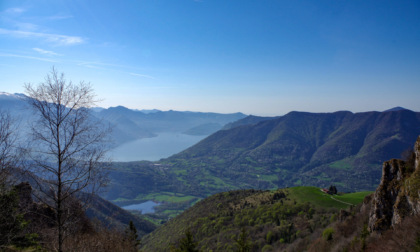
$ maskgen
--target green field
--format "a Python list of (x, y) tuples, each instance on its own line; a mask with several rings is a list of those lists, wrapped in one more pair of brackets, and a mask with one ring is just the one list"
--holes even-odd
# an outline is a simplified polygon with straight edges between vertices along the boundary
[(153, 193), (146, 195), (140, 195), (137, 197), (146, 200), (151, 200), (159, 202), (164, 202), (177, 203), (181, 202), (190, 201), (198, 198), (194, 196), (181, 194), (179, 193), (166, 192), (163, 192), (159, 193)]
[(362, 202), (365, 196), (366, 196), (373, 192), (367, 192), (369, 191), (363, 192), (351, 193), (340, 195), (336, 195), (332, 196), (321, 191), (321, 189), (317, 187), (293, 187), (285, 189), (289, 194), (290, 199), (295, 200), (299, 203), (303, 203), (308, 202), (313, 204), (317, 206), (331, 208), (338, 208), (343, 209), (347, 208), (351, 205), (356, 205)]

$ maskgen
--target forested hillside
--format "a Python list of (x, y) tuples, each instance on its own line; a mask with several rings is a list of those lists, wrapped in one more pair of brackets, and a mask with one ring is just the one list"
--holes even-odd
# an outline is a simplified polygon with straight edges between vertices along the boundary
[(240, 188), (257, 186), (259, 188), (271, 188), (301, 185), (316, 185), (325, 186), (332, 183), (337, 184), (344, 190), (372, 190), (379, 183), (380, 173), (378, 166), (384, 160), (401, 157), (402, 152), (411, 147), (411, 142), (420, 132), (420, 114), (407, 110), (386, 112), (371, 112), (361, 113), (341, 112), (320, 114), (297, 112), (292, 112), (282, 117), (218, 132), (183, 152), (173, 156), (161, 163), (171, 165), (171, 170), (185, 170), (187, 175), (181, 176), (184, 181), (191, 181), (193, 177), (201, 183), (206, 185), (207, 190), (223, 187), (214, 177), (221, 179), (225, 185)]
[(143, 249), (147, 251), (187, 251), (244, 251), (411, 251), (418, 251), (420, 247), (420, 218), (418, 210), (420, 205), (419, 195), (420, 189), (420, 136), (406, 160), (393, 159), (383, 163), (381, 182), (374, 194), (367, 192), (344, 194), (335, 192), (335, 187), (330, 187), (330, 191), (314, 187), (296, 187), (269, 191), (243, 190), (220, 193), (204, 199), (180, 215), (163, 225), (143, 239)]
[(192, 237), (196, 243), (196, 248), (200, 251), (241, 251), (247, 247), (249, 251), (271, 251), (275, 249), (286, 249), (292, 246), (299, 250), (307, 243), (306, 237), (312, 237), (316, 239), (322, 229), (339, 218), (339, 210), (349, 208), (362, 202), (364, 196), (372, 192), (357, 193), (341, 195), (330, 195), (323, 192), (317, 187), (297, 187), (272, 191), (245, 190), (225, 192), (214, 195), (201, 201), (177, 217), (160, 227), (142, 240), (144, 251), (168, 251), (170, 247), (178, 247), (185, 237), (186, 232), (190, 232)]
[(334, 184), (342, 191), (353, 191), (374, 190), (379, 183), (381, 172), (380, 166), (383, 161), (393, 158), (400, 158), (404, 151), (411, 148), (412, 142), (420, 133), (420, 113), (407, 110), (396, 110), (398, 111), (354, 113), (344, 111), (332, 113), (315, 113), (293, 112), (281, 117), (260, 121), (251, 118), (250, 123), (242, 123), (237, 127), (218, 131), (187, 150), (159, 162), (144, 162), (114, 163), (115, 168), (111, 173), (112, 184), (105, 197), (122, 205), (133, 200), (140, 202), (148, 199), (157, 200), (157, 194), (174, 193), (182, 199), (189, 197), (202, 198), (218, 192), (245, 188), (270, 189), (304, 185), (325, 187)]

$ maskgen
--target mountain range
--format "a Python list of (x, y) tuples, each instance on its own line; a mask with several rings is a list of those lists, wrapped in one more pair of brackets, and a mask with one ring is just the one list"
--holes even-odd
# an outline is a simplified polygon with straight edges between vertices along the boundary
[(121, 106), (101, 110), (93, 115), (97, 117), (103, 119), (111, 124), (114, 136), (113, 137), (117, 144), (121, 144), (125, 142), (148, 137), (154, 137), (162, 133), (175, 133), (191, 135), (200, 135), (207, 136), (223, 128), (225, 124), (244, 118), (246, 115), (241, 113), (227, 114), (180, 111), (148, 111), (144, 112), (137, 110), (132, 110)]
[[(223, 128), (224, 124), (234, 122), (247, 116), (241, 113), (226, 114), (182, 111), (138, 110), (134, 110), (121, 106), (106, 108), (95, 107), (91, 109), (92, 115), (97, 118), (110, 125), (112, 129), (112, 134), (111, 138), (114, 148), (127, 142), (145, 138), (151, 138), (163, 133), (177, 133), (181, 137), (184, 135), (194, 135), (207, 136)], [(33, 116), (30, 109), (24, 100), (25, 94), (11, 94), (0, 91), (0, 108), (7, 111), (17, 117), (19, 121), (24, 122), (20, 125), (23, 132), (27, 124), (34, 120)]]
[(112, 183), (104, 197), (121, 205), (132, 201), (157, 200), (162, 194), (173, 193), (178, 196), (178, 202), (186, 197), (203, 198), (218, 192), (239, 189), (272, 189), (306, 185), (324, 187), (335, 185), (342, 191), (348, 192), (355, 191), (374, 190), (379, 183), (381, 175), (381, 162), (393, 158), (400, 158), (404, 151), (410, 149), (413, 141), (420, 133), (420, 113), (404, 109), (398, 109), (394, 111), (353, 113), (346, 111), (331, 113), (319, 113), (291, 112), (283, 116), (272, 118), (247, 117), (213, 134), (186, 150), (158, 162), (141, 162), (115, 163), (111, 176)]
[[(382, 112), (373, 112), (354, 113), (347, 111), (328, 113), (291, 112), (283, 116), (271, 117), (246, 116), (240, 113), (232, 114), (168, 111), (137, 111), (120, 106), (107, 109), (97, 108), (92, 109), (93, 114), (114, 126), (113, 136), (117, 145), (133, 140), (157, 135), (166, 132), (180, 133), (196, 135), (210, 135), (195, 145), (179, 153), (158, 162), (122, 162), (114, 163), (114, 169), (111, 173), (111, 185), (102, 196), (121, 206), (150, 200), (169, 201), (167, 207), (181, 211), (200, 199), (219, 192), (238, 189), (271, 189), (307, 185), (325, 187), (334, 184), (342, 191), (373, 190), (379, 183), (381, 171), (379, 167), (383, 160), (401, 157), (402, 153), (411, 147), (412, 140), (420, 134), (420, 113), (398, 107)], [(31, 118), (31, 114), (19, 95), (0, 93), (0, 106), (18, 117)], [(165, 212), (164, 204), (161, 211)]]

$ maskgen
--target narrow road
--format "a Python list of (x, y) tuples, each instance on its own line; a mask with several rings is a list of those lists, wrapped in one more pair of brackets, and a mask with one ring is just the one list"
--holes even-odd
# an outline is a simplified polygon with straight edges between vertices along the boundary
[(346, 204), (351, 206), (355, 206), (353, 204), (339, 200), (333, 197), (333, 196), (329, 196), (332, 197), (330, 198), (341, 203)]
[[(339, 200), (335, 198), (332, 196), (330, 196), (330, 198), (338, 202), (352, 206), (355, 206), (353, 204)], [(322, 190), (324, 189), (320, 189), (321, 192), (325, 193), (325, 195), (329, 195), (324, 191)]]

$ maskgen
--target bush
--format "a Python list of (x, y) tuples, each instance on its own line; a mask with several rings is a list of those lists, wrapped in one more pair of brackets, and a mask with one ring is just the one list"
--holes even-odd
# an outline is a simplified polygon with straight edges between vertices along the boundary
[(262, 252), (264, 252), (273, 251), (273, 247), (272, 246), (267, 244), (268, 245), (266, 245), (262, 248)]
[(268, 233), (266, 235), (266, 242), (270, 244), (272, 243), (273, 237), (273, 232), (272, 231), (268, 231)]
[(327, 241), (331, 240), (333, 239), (334, 229), (332, 228), (326, 228), (323, 232), (322, 237)]

